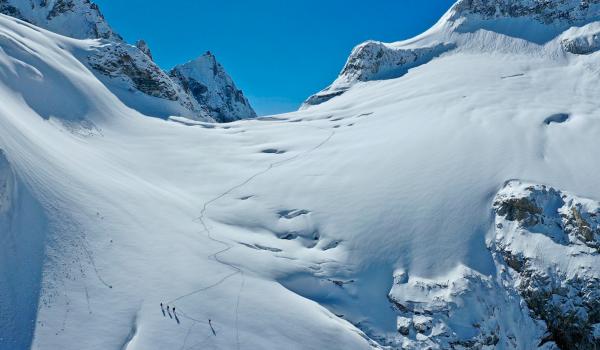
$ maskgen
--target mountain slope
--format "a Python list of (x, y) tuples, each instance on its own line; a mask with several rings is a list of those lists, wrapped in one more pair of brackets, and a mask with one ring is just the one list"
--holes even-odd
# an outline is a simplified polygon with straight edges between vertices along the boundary
[[(531, 50), (537, 48), (541, 50), (556, 44), (556, 37), (571, 27), (580, 26), (579, 37), (575, 42), (566, 42), (566, 51), (573, 53), (590, 53), (598, 49), (598, 32), (595, 28), (600, 17), (600, 5), (599, 1), (577, 0), (517, 0), (460, 0), (428, 31), (412, 39), (393, 43), (370, 41), (361, 44), (354, 48), (339, 76), (331, 85), (307, 99), (301, 109), (322, 103), (342, 94), (355, 84), (367, 81), (396, 78), (406, 74), (408, 70), (428, 62), (437, 57), (455, 49), (463, 49), (479, 45), (479, 50), (488, 50), (492, 47), (497, 50), (521, 50), (518, 46), (529, 45)], [(491, 43), (489, 39), (481, 38), (487, 33), (495, 33), (526, 40), (524, 41)]]
[(243, 94), (235, 85), (223, 68), (216, 60), (215, 56), (208, 52), (202, 56), (185, 64), (174, 67), (169, 74), (192, 96), (203, 106), (207, 106), (210, 115), (217, 120), (227, 122), (242, 119), (256, 118), (256, 114)]
[[(584, 54), (571, 53), (568, 42), (593, 46), (594, 21), (556, 34), (543, 44), (487, 29), (460, 31), (456, 25), (441, 26), (402, 44), (403, 50), (449, 43), (454, 48), (404, 72), (399, 77), (353, 83), (339, 96), (299, 112), (219, 125), (175, 117), (167, 120), (146, 117), (122, 104), (77, 56), (98, 44), (94, 41), (69, 39), (0, 15), (0, 92), (6, 101), (0, 105), (0, 146), (7, 161), (1, 163), (0, 182), (18, 183), (25, 196), (0, 196), (31, 205), (13, 205), (12, 217), (28, 214), (40, 219), (40, 230), (21, 230), (17, 240), (44, 241), (42, 261), (25, 261), (11, 248), (1, 253), (21, 271), (39, 271), (39, 288), (0, 315), (22, 315), (19, 324), (35, 321), (35, 329), (20, 326), (18, 337), (0, 327), (0, 348), (52, 348), (153, 349), (176, 348), (247, 349), (445, 349), (449, 348), (514, 349), (594, 349), (600, 338), (600, 321), (597, 314), (600, 183), (594, 152), (600, 145), (598, 107), (598, 52), (591, 49)], [(1, 269), (2, 291), (31, 288)], [(20, 312), (25, 298), (40, 302), (36, 314)], [(7, 217), (0, 214), (0, 225), (6, 225)]]
[[(219, 69), (214, 79), (206, 75), (200, 81), (204, 82), (205, 93), (196, 95), (189, 91), (189, 80), (174, 79), (154, 62), (149, 46), (142, 40), (131, 46), (123, 41), (122, 37), (111, 29), (96, 4), (88, 0), (0, 0), (0, 13), (20, 19), (59, 34), (78, 39), (101, 39), (96, 46), (79, 56), (81, 61), (93, 68), (98, 77), (128, 106), (147, 115), (163, 118), (175, 115), (206, 121), (215, 121), (223, 122), (256, 117), (255, 113), (241, 91), (237, 89), (232, 80), (218, 63), (214, 62)], [(201, 56), (196, 62), (201, 62), (205, 56)]]

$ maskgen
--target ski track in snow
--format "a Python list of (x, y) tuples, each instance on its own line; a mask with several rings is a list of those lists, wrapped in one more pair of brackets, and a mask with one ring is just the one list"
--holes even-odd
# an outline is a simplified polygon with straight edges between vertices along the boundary
[[(221, 193), (219, 195), (204, 203), (199, 216), (195, 221), (199, 221), (203, 228), (200, 234), (206, 234), (207, 238), (214, 242), (224, 245), (224, 248), (208, 256), (208, 258), (230, 268), (234, 271), (213, 284), (177, 297), (166, 302), (167, 305), (171, 304), (191, 296), (216, 287), (232, 277), (239, 274), (241, 278), (240, 286), (237, 297), (235, 309), (235, 318), (236, 348), (240, 350), (239, 330), (238, 326), (239, 316), (239, 309), (241, 296), (245, 283), (245, 275), (243, 270), (237, 266), (221, 259), (220, 255), (232, 249), (234, 245), (218, 239), (214, 237), (205, 220), (208, 207), (238, 189), (243, 187), (255, 179), (267, 173), (273, 169), (307, 155), (317, 150), (326, 144), (336, 134), (335, 130), (330, 132), (327, 128), (305, 125), (301, 125), (304, 127), (329, 131), (328, 136), (317, 145), (305, 151), (283, 160), (270, 163), (268, 167), (254, 174), (238, 184)], [(210, 324), (207, 322), (203, 322), (195, 318), (189, 316), (181, 310), (180, 314), (185, 318), (198, 323)], [(177, 307), (179, 311), (182, 308)]]

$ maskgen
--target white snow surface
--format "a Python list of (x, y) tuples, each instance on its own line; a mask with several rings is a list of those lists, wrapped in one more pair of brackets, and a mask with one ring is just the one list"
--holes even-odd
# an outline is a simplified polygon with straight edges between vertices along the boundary
[[(78, 55), (98, 45), (98, 41), (69, 39), (1, 14), (0, 23), (0, 146), (6, 159), (0, 162), (0, 184), (9, 183), (20, 190), (0, 190), (2, 207), (10, 206), (11, 218), (26, 218), (2, 234), (23, 245), (22, 251), (3, 244), (0, 258), (15, 268), (0, 267), (0, 295), (17, 295), (0, 316), (0, 349), (333, 349), (368, 349), (427, 344), (423, 334), (411, 334), (411, 339), (397, 338), (397, 315), (387, 296), (396, 289), (413, 293), (412, 282), (456, 280), (455, 289), (440, 291), (439, 297), (446, 300), (464, 287), (465, 277), (476, 278), (482, 287), (494, 281), (498, 270), (487, 244), (494, 234), (493, 199), (508, 178), (546, 184), (593, 199), (600, 200), (600, 165), (594, 158), (600, 144), (598, 106), (599, 53), (576, 55), (565, 53), (558, 38), (542, 44), (488, 30), (457, 33), (438, 27), (405, 45), (452, 41), (455, 48), (393, 79), (358, 82), (330, 101), (299, 112), (225, 124), (194, 122), (177, 116), (166, 120), (148, 118), (123, 104), (79, 60)], [(520, 348), (526, 348), (543, 328), (511, 300), (501, 316), (502, 333), (535, 323), (535, 332), (511, 332)], [(462, 320), (476, 320), (484, 311), (475, 308), (460, 313)], [(472, 289), (488, 303), (497, 296), (483, 287)], [(179, 322), (161, 311), (160, 302), (175, 308)], [(411, 319), (426, 328), (429, 321), (418, 317)], [(0, 208), (0, 224), (6, 225), (7, 220)]]

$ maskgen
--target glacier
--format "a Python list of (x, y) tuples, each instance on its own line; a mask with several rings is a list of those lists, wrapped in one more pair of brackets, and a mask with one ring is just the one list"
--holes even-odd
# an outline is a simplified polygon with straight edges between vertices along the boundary
[[(111, 39), (73, 36), (41, 23), (0, 14), (0, 281), (0, 349), (499, 349), (596, 349), (600, 343), (599, 286), (600, 208), (600, 164), (593, 155), (600, 145), (597, 25), (598, 2), (569, 0), (459, 1), (427, 33), (398, 43), (366, 42), (355, 49), (341, 75), (323, 95), (297, 112), (218, 123), (195, 98), (189, 103), (203, 111), (203, 117), (176, 112), (159, 97), (125, 89), (132, 82), (100, 73), (89, 62), (100, 49), (133, 50), (151, 68), (149, 51)], [(158, 73), (175, 94), (189, 95), (184, 85), (162, 70)], [(187, 79), (207, 70), (176, 68)], [(142, 107), (162, 109), (160, 119)], [(217, 93), (204, 101), (220, 101)]]

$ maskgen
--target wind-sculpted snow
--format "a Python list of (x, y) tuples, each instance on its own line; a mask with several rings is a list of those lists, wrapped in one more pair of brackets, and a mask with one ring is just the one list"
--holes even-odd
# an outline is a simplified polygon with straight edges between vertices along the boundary
[(41, 277), (47, 225), (47, 221), (39, 204), (16, 175), (4, 153), (0, 150), (0, 301), (0, 349), (26, 349), (30, 347), (34, 334), (41, 287)]

